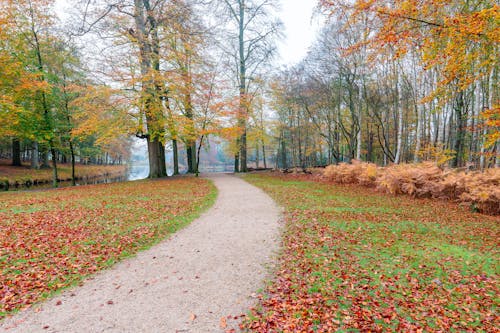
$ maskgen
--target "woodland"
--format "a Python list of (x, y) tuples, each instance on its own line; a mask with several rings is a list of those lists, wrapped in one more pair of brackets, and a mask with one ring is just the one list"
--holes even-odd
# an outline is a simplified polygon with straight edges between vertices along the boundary
[[(282, 248), (268, 285), (251, 296), (258, 304), (237, 317), (241, 330), (259, 332), (399, 331), (404, 332), (498, 331), (498, 247), (500, 204), (500, 93), (499, 84), (500, 6), (493, 0), (316, 0), (313, 16), (323, 23), (305, 57), (295, 64), (279, 65), (278, 43), (286, 36), (279, 15), (287, 0), (0, 0), (0, 191), (21, 183), (50, 182), (56, 188), (60, 181), (122, 174), (136, 152), (131, 148), (141, 141), (146, 146), (150, 180), (0, 194), (0, 321), (70, 287), (80, 284), (87, 277), (158, 243), (188, 224), (216, 201), (218, 189), (210, 179), (185, 176), (156, 180), (184, 170), (198, 176), (202, 154), (220, 155), (242, 179), (261, 189), (283, 208)], [(230, 316), (220, 318), (220, 328), (225, 330)], [(190, 321), (197, 321), (197, 314), (190, 313)]]
[(174, 174), (178, 173), (179, 159), (188, 165), (188, 172), (197, 173), (200, 151), (210, 145), (209, 136), (223, 142), (226, 154), (234, 159), (234, 170), (244, 172), (250, 167), (279, 168), (322, 166), (356, 159), (383, 165), (431, 160), (440, 165), (482, 170), (500, 165), (498, 68), (499, 6), (493, 1), (318, 1), (315, 14), (326, 22), (305, 58), (298, 63), (276, 68), (277, 40), (283, 37), (282, 25), (278, 18), (281, 3), (275, 0), (239, 1), (76, 1), (63, 15), (56, 13), (54, 0), (7, 1), (3, 0), (0, 13), (1, 108), (0, 137), (0, 156), (15, 165), (29, 162), (32, 169), (51, 167), (57, 184), (57, 163), (122, 164), (130, 157), (131, 140), (135, 137), (147, 141), (151, 178), (166, 176), (165, 153), (172, 154)]

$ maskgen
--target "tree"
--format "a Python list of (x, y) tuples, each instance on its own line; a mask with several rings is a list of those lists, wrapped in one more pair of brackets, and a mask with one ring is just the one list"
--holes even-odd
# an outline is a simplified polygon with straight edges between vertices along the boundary
[(237, 32), (230, 35), (236, 46), (236, 52), (227, 52), (236, 61), (239, 102), (237, 116), (237, 125), (241, 133), (237, 140), (238, 151), (235, 156), (235, 172), (247, 172), (247, 125), (252, 97), (249, 93), (253, 80), (263, 68), (272, 58), (275, 52), (274, 40), (280, 34), (281, 22), (272, 16), (277, 4), (275, 0), (219, 0), (224, 9), (224, 17), (229, 18), (228, 28)]
[[(438, 73), (436, 81), (431, 90), (426, 90), (426, 96), (420, 96), (418, 103), (432, 103), (436, 100), (443, 104), (452, 104), (450, 113), (454, 118), (454, 127), (450, 137), (450, 144), (455, 151), (454, 166), (463, 166), (466, 146), (467, 124), (473, 111), (472, 101), (474, 94), (480, 94), (476, 83), (487, 80), (498, 70), (499, 45), (500, 39), (499, 28), (500, 6), (492, 0), (467, 0), (441, 1), (425, 0), (421, 1), (385, 0), (367, 1), (363, 0), (349, 1), (340, 1), (320, 0), (319, 4), (329, 15), (349, 17), (351, 22), (368, 18), (373, 29), (367, 41), (360, 40), (353, 50), (368, 45), (375, 53), (387, 55), (389, 50), (393, 59), (404, 59), (410, 50), (417, 50), (424, 73), (434, 69)], [(417, 110), (417, 117), (421, 120), (423, 110)], [(396, 161), (400, 160), (401, 150), (397, 149)], [(420, 150), (421, 142), (417, 139), (416, 150)], [(418, 139), (422, 134), (417, 122)], [(495, 103), (489, 104), (486, 109), (491, 109)], [(498, 96), (491, 89), (488, 93)], [(402, 148), (400, 141), (397, 148)]]

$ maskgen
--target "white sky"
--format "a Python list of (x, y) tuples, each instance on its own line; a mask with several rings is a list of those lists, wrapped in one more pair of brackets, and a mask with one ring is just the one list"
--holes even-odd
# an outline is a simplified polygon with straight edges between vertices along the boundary
[(318, 1), (316, 0), (282, 0), (282, 11), (280, 15), (285, 27), (285, 40), (279, 45), (279, 49), (281, 57), (280, 64), (285, 65), (292, 65), (300, 61), (307, 53), (308, 49), (314, 41), (316, 34), (320, 27), (320, 19), (313, 17), (313, 10)]
[[(281, 0), (282, 7), (280, 17), (284, 25), (284, 30), (285, 38), (278, 44), (280, 57), (279, 62), (280, 65), (291, 65), (295, 64), (304, 58), (315, 37), (321, 26), (321, 19), (313, 18), (313, 11), (318, 1), (316, 0)], [(69, 7), (68, 0), (56, 0), (56, 11), (62, 18)]]

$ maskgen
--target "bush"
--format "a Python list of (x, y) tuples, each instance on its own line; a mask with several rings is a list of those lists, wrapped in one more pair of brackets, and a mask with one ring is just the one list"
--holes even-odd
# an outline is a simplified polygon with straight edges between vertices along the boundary
[(325, 168), (323, 175), (323, 179), (325, 180), (343, 184), (358, 184), (366, 186), (375, 186), (375, 182), (378, 174), (378, 169), (376, 165), (371, 163), (363, 163), (353, 159), (352, 164), (342, 163), (338, 165), (331, 165)]
[(415, 197), (423, 197), (453, 200), (468, 204), (477, 211), (493, 215), (500, 215), (500, 169), (490, 169), (483, 172), (468, 172), (449, 169), (443, 169), (430, 162), (415, 164), (406, 164), (392, 165), (388, 167), (378, 167), (373, 164), (354, 161), (350, 164), (330, 165), (324, 170), (322, 179), (326, 181), (343, 184), (357, 184), (374, 187), (379, 191), (396, 195), (405, 194)]

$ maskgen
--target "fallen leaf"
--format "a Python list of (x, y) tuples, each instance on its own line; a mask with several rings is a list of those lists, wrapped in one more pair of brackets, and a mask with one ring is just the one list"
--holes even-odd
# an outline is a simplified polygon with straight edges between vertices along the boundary
[(220, 327), (224, 329), (225, 328), (227, 327), (227, 322), (225, 317), (222, 317), (220, 320)]

